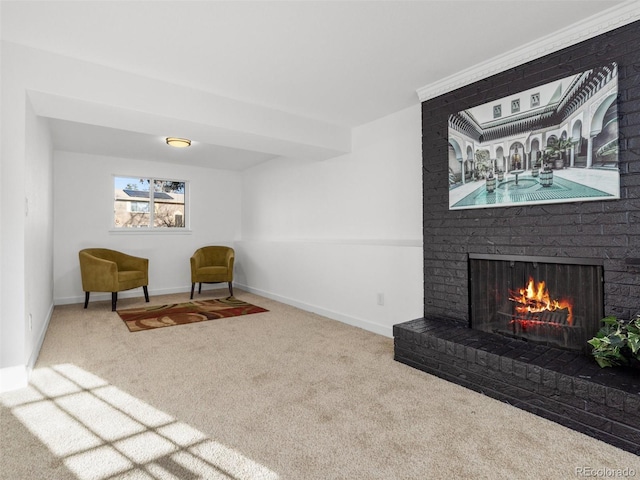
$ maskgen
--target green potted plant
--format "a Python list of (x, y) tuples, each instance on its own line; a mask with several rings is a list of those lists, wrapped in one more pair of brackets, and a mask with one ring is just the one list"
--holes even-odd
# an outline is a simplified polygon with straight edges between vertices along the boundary
[(543, 154), (543, 159), (546, 153), (547, 160), (552, 160), (554, 165), (555, 169), (560, 169), (564, 168), (565, 163), (564, 158), (566, 151), (572, 148), (577, 142), (573, 141), (571, 137), (567, 139), (560, 139), (548, 146), (545, 150)]
[(600, 367), (625, 366), (631, 365), (634, 366), (640, 365), (640, 313), (636, 317), (628, 321), (621, 320), (614, 316), (608, 316), (602, 319), (603, 325), (595, 337), (587, 342), (593, 347), (592, 354)]
[(481, 150), (477, 149), (475, 153), (475, 158), (477, 174), (477, 179), (482, 179), (486, 178), (487, 173), (490, 169), (490, 165), (489, 150)]

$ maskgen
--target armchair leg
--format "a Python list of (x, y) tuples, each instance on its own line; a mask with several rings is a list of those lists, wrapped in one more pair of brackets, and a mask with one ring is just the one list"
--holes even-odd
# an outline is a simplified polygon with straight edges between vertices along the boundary
[(232, 282), (228, 282), (229, 290), (231, 298), (232, 296), (233, 298), (233, 291)]
[(201, 294), (202, 282), (199, 283), (198, 293)]
[(86, 291), (88, 292), (85, 292), (85, 297), (84, 308), (86, 309), (88, 305), (89, 300), (90, 292)]
[(112, 311), (116, 311), (117, 297), (117, 292), (112, 292)]
[(143, 286), (144, 296), (145, 296), (145, 300), (148, 304), (149, 300), (148, 288), (145, 284), (145, 286)]
[(193, 299), (194, 291), (195, 287), (195, 283), (192, 283), (191, 288), (191, 292), (190, 299)]

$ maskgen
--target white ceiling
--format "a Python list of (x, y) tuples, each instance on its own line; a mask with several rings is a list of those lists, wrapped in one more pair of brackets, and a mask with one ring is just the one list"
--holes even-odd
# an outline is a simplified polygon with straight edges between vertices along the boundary
[[(492, 1), (427, 0), (423, 1), (180, 1), (5, 1), (1, 3), (1, 36), (4, 40), (278, 110), (346, 127), (357, 126), (419, 103), (415, 90), (505, 53), (625, 2), (612, 0)], [(55, 148), (126, 157), (174, 161), (175, 152), (158, 142), (158, 136), (88, 125), (67, 120), (51, 120)], [(194, 162), (219, 168), (245, 168), (270, 158), (271, 154), (232, 149), (209, 144), (195, 144), (189, 150)]]
[(144, 160), (174, 162), (182, 164), (205, 166), (231, 170), (242, 170), (273, 158), (272, 154), (222, 146), (198, 141), (193, 141), (189, 148), (168, 148), (162, 136), (111, 128), (52, 118), (49, 122), (56, 149), (67, 151), (124, 158), (132, 158)]

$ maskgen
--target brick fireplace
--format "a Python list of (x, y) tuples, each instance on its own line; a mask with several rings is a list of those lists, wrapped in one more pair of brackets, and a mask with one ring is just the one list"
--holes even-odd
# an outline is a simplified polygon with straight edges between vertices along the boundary
[[(558, 259), (559, 263), (584, 263), (598, 265), (603, 282), (595, 288), (601, 292), (602, 306), (589, 306), (602, 314), (628, 318), (640, 310), (640, 22), (635, 22), (424, 102), (422, 108), (423, 152), (424, 292), (424, 317), (396, 325), (394, 329), (395, 358), (401, 362), (524, 409), (640, 455), (640, 372), (621, 369), (600, 369), (588, 354), (553, 342), (469, 328), (474, 306), (470, 294), (470, 259), (496, 256)], [(447, 127), (449, 116), (474, 106), (493, 101), (609, 62), (616, 62), (618, 69), (618, 104), (620, 200), (594, 201), (462, 210), (449, 210)]]

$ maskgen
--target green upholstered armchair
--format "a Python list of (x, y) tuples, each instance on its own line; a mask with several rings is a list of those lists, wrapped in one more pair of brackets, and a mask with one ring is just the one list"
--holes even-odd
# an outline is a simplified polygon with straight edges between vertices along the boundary
[(198, 293), (201, 293), (202, 283), (215, 283), (228, 282), (230, 296), (233, 296), (233, 287), (232, 287), (235, 253), (232, 248), (224, 246), (208, 246), (197, 249), (190, 259), (191, 269), (191, 299), (193, 299), (195, 284), (199, 283)]
[(79, 253), (79, 257), (83, 291), (85, 291), (85, 299), (84, 308), (87, 308), (90, 292), (112, 292), (112, 311), (116, 310), (117, 292), (139, 287), (143, 287), (146, 302), (149, 302), (148, 289), (148, 259), (128, 255), (117, 251), (101, 248), (82, 249)]

